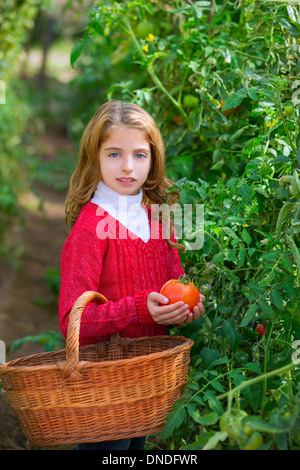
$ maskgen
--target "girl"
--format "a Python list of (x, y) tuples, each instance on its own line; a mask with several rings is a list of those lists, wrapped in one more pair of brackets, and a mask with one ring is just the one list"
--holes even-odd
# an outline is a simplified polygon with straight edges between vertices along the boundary
[[(91, 290), (100, 292), (108, 299), (107, 303), (100, 305), (89, 303), (81, 316), (80, 345), (92, 344), (109, 339), (110, 335), (117, 332), (123, 337), (137, 337), (165, 335), (167, 325), (179, 325), (190, 322), (204, 312), (203, 303), (205, 297), (199, 294), (199, 302), (191, 314), (183, 301), (168, 305), (168, 300), (158, 292), (166, 281), (179, 278), (184, 272), (180, 262), (176, 240), (171, 226), (170, 239), (164, 238), (163, 223), (153, 223), (153, 204), (160, 205), (165, 202), (167, 189), (172, 184), (165, 176), (163, 143), (159, 130), (150, 115), (137, 105), (118, 101), (110, 101), (99, 108), (85, 129), (80, 143), (78, 164), (72, 176), (66, 203), (66, 225), (70, 233), (62, 249), (61, 264), (61, 284), (59, 304), (59, 317), (61, 332), (66, 336), (70, 311), (75, 301), (83, 292)], [(78, 449), (143, 449), (145, 438), (136, 438), (117, 441), (78, 445)]]

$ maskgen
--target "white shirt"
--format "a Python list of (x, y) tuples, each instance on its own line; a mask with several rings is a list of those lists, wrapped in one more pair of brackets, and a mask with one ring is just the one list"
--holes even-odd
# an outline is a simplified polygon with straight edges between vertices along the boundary
[(101, 179), (98, 185), (91, 200), (91, 202), (96, 204), (105, 210), (113, 217), (121, 223), (129, 230), (145, 242), (149, 241), (150, 235), (150, 226), (147, 211), (141, 204), (143, 195), (142, 187), (141, 189), (140, 187), (137, 195), (121, 195), (117, 193), (104, 184), (104, 183)]

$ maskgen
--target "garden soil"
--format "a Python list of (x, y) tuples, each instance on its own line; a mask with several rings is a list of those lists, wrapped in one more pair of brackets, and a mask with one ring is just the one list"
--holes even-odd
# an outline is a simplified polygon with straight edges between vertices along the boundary
[[(34, 183), (34, 191), (24, 195), (21, 200), (23, 224), (18, 218), (9, 230), (8, 241), (9, 246), (15, 250), (21, 248), (21, 254), (16, 258), (14, 263), (1, 263), (0, 270), (0, 337), (6, 344), (29, 335), (35, 336), (46, 331), (59, 331), (57, 303), (51, 301), (52, 292), (45, 282), (45, 270), (59, 267), (61, 250), (66, 237), (66, 232), (64, 226), (64, 209), (65, 193), (57, 191), (49, 186)], [(3, 389), (0, 393), (0, 450), (35, 450), (42, 449), (32, 447), (23, 432), (14, 412), (10, 406)], [(66, 136), (50, 131), (38, 139), (36, 151), (43, 159), (55, 158), (60, 148), (72, 152), (72, 145)], [(8, 354), (7, 361), (16, 358), (38, 353), (43, 351), (43, 345), (26, 342), (21, 348)], [(60, 447), (48, 447), (41, 450), (74, 450), (74, 445)], [(40, 209), (39, 202), (44, 201)], [(37, 303), (36, 298), (43, 301)]]

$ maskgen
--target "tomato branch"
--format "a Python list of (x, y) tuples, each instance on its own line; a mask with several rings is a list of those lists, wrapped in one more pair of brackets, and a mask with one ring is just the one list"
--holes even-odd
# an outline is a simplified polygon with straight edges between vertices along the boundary
[[(154, 83), (168, 98), (179, 112), (186, 120), (187, 116), (185, 112), (181, 106), (173, 97), (168, 91), (163, 84), (157, 75), (153, 68), (152, 64), (148, 63), (147, 66), (147, 70), (151, 78)], [(130, 35), (136, 47), (136, 48), (144, 62), (145, 63), (149, 62), (145, 53), (137, 40), (132, 28), (129, 19), (126, 17), (122, 19), (125, 31)]]
[(217, 400), (222, 400), (230, 395), (231, 397), (242, 390), (248, 387), (260, 382), (264, 380), (266, 380), (277, 375), (281, 375), (293, 370), (296, 366), (296, 364), (292, 363), (288, 364), (288, 365), (270, 372), (261, 375), (252, 379), (243, 382), (236, 387), (229, 391), (215, 398), (219, 399)]

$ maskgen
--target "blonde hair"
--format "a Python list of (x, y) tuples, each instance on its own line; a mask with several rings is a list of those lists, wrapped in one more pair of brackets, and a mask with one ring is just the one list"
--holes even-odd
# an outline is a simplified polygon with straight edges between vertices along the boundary
[[(151, 151), (151, 165), (147, 179), (142, 187), (143, 191), (143, 204), (163, 204), (166, 200), (166, 191), (174, 183), (165, 175), (165, 160), (163, 139), (159, 130), (152, 117), (142, 108), (136, 104), (114, 100), (106, 103), (101, 106), (94, 115), (84, 130), (79, 147), (79, 153), (77, 165), (75, 170), (71, 177), (65, 207), (65, 221), (67, 232), (71, 230), (82, 208), (91, 198), (101, 178), (99, 151), (100, 147), (109, 136), (110, 129), (114, 126), (122, 125), (143, 131), (148, 139)], [(184, 248), (183, 245), (167, 240), (171, 247)]]

